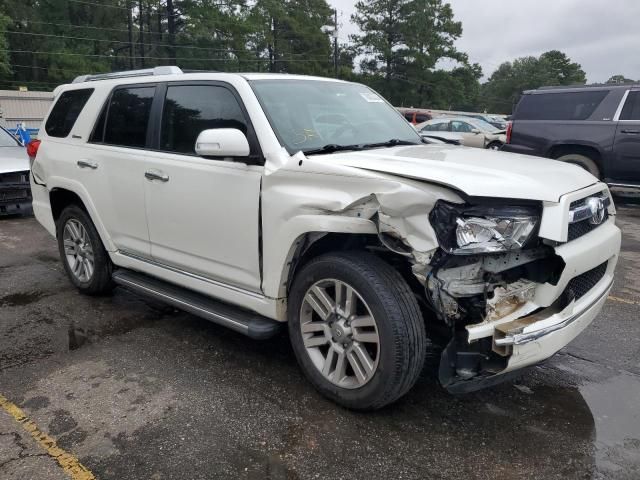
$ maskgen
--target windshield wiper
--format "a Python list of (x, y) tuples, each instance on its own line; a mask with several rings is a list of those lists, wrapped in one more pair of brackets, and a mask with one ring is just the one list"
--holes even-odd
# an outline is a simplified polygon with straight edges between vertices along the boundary
[(322, 154), (331, 153), (339, 151), (354, 150), (361, 150), (363, 145), (356, 145), (358, 144), (350, 145), (328, 144), (319, 148), (306, 150), (301, 150), (305, 155), (316, 154)]
[(411, 141), (396, 139), (391, 139), (384, 142), (364, 144), (360, 147), (364, 149), (368, 148), (389, 147), (403, 145), (421, 145), (418, 143)]

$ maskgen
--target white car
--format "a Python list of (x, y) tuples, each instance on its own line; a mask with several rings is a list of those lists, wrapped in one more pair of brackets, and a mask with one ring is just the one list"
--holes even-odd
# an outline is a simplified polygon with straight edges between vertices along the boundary
[(0, 127), (0, 215), (31, 214), (31, 197), (29, 179), (29, 158), (23, 146), (4, 128)]
[(422, 369), (427, 345), (441, 345), (440, 383), (450, 391), (470, 391), (504, 380), (554, 354), (588, 326), (600, 311), (611, 288), (621, 240), (607, 186), (579, 167), (549, 160), (443, 145), (428, 145), (391, 105), (366, 86), (331, 79), (279, 74), (185, 73), (174, 66), (149, 70), (81, 77), (57, 89), (32, 168), (33, 207), (38, 221), (57, 239), (62, 260), (71, 282), (87, 295), (108, 292), (115, 283), (151, 296), (255, 338), (268, 338), (286, 324), (297, 360), (310, 382), (325, 396), (351, 409), (376, 409), (397, 400), (414, 385)]
[(479, 119), (468, 117), (460, 116), (458, 117), (438, 117), (420, 124), (415, 127), (421, 135), (453, 135), (460, 138), (464, 146), (499, 150), (506, 141), (506, 132), (497, 128), (489, 123)]

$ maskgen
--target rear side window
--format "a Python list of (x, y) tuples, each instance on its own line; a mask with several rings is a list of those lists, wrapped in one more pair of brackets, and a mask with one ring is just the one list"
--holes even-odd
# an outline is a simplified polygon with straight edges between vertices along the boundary
[(620, 116), (620, 120), (640, 120), (640, 91), (631, 91), (628, 95), (624, 106)]
[(162, 116), (161, 137), (160, 148), (166, 151), (189, 154), (195, 154), (195, 143), (198, 136), (203, 130), (219, 128), (237, 128), (247, 135), (247, 123), (238, 101), (231, 91), (224, 87), (201, 85), (178, 85), (168, 87)]
[(77, 90), (73, 90), (62, 93), (53, 108), (45, 124), (45, 131), (49, 136), (62, 138), (68, 136), (84, 106), (92, 94), (95, 89), (81, 89)]
[(594, 91), (590, 91), (535, 94), (524, 95), (518, 105), (515, 118), (520, 120), (584, 120), (591, 116), (598, 106), (607, 95), (608, 91), (604, 90)]
[[(107, 112), (106, 123), (104, 130), (104, 143), (121, 146), (138, 148), (146, 146), (146, 135), (152, 103), (156, 87), (136, 87), (134, 88), (123, 88), (115, 90), (111, 97)], [(96, 131), (100, 128), (101, 119), (99, 119)]]

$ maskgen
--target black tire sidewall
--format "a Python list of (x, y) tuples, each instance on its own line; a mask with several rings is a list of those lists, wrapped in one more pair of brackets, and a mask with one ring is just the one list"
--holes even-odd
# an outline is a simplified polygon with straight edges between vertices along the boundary
[[(109, 285), (112, 271), (111, 262), (93, 223), (86, 211), (75, 205), (65, 207), (56, 223), (56, 229), (59, 253), (65, 270), (70, 280), (81, 292), (89, 294), (98, 294), (110, 289)], [(76, 278), (72, 272), (67, 260), (64, 250), (64, 242), (63, 238), (64, 228), (66, 224), (70, 219), (74, 219), (83, 225), (89, 238), (94, 255), (94, 273), (89, 281), (83, 282)]]
[[(304, 267), (295, 278), (289, 299), (288, 320), (289, 332), (293, 350), (306, 377), (321, 393), (347, 408), (367, 410), (381, 402), (394, 378), (398, 373), (396, 360), (399, 348), (404, 346), (396, 341), (398, 334), (402, 337), (403, 333), (393, 330), (403, 326), (397, 322), (392, 322), (389, 315), (397, 315), (397, 312), (389, 312), (389, 305), (385, 306), (381, 299), (382, 292), (378, 292), (364, 277), (347, 262), (338, 263), (328, 258), (319, 258)], [(322, 279), (337, 279), (345, 282), (355, 289), (367, 304), (375, 320), (380, 340), (379, 349), (379, 362), (373, 378), (364, 385), (354, 389), (346, 389), (333, 384), (325, 378), (312, 362), (304, 346), (300, 329), (300, 310), (304, 296), (310, 286)]]

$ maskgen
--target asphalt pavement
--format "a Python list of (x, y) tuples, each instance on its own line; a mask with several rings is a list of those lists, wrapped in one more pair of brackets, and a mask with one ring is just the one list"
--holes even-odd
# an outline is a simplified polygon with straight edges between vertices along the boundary
[(623, 230), (623, 247), (613, 292), (600, 317), (575, 341), (545, 364), (532, 368), (518, 380), (472, 394), (451, 396), (437, 385), (434, 359), (429, 360), (416, 387), (398, 403), (375, 413), (353, 413), (325, 400), (303, 379), (285, 335), (266, 342), (256, 342), (195, 317), (117, 288), (111, 296), (94, 298), (80, 295), (69, 283), (60, 264), (55, 241), (31, 218), (0, 218), (0, 479), (206, 479), (229, 478), (252, 479), (416, 479), (640, 479), (640, 205), (620, 206), (617, 221)]

